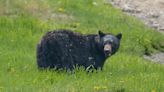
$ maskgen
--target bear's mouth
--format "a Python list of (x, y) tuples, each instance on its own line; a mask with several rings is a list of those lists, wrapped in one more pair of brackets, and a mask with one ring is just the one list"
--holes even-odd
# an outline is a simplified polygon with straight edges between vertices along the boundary
[(104, 53), (106, 57), (109, 56), (111, 56), (112, 53), (112, 49), (111, 44), (106, 44), (104, 47)]
[(104, 51), (105, 57), (107, 57), (111, 56), (111, 52), (109, 51)]

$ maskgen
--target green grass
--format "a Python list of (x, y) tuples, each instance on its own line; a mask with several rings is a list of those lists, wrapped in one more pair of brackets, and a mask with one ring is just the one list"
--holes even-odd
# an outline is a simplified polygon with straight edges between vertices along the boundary
[[(0, 0), (0, 92), (162, 92), (164, 89), (164, 65), (158, 64), (153, 63), (143, 59), (142, 55), (147, 54), (154, 53), (160, 51), (164, 51), (164, 35), (157, 32), (152, 29), (147, 27), (140, 21), (135, 18), (128, 16), (124, 14), (119, 10), (114, 8), (109, 4), (102, 0), (87, 0), (89, 1), (81, 0), (23, 0)], [(118, 32), (122, 32), (123, 38), (121, 43), (121, 47), (118, 53), (108, 59), (105, 64), (104, 70), (96, 73), (91, 73), (87, 74), (86, 72), (82, 70), (76, 71), (76, 73), (72, 74), (64, 72), (58, 72), (46, 70), (44, 71), (38, 71), (36, 63), (36, 45), (39, 41), (45, 32), (61, 28), (70, 29), (84, 34), (88, 34), (97, 33), (99, 29), (105, 32), (117, 34)], [(97, 3), (97, 5), (93, 5), (93, 1)]]

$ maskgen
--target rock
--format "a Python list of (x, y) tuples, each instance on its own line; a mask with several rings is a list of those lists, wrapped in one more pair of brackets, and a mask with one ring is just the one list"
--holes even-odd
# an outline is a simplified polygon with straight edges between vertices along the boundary
[(159, 26), (159, 24), (155, 22), (155, 23), (152, 24), (152, 27), (157, 29)]
[(159, 29), (160, 31), (164, 31), (164, 27), (160, 27)]
[(144, 58), (153, 62), (158, 63), (164, 64), (164, 53), (156, 53), (158, 54), (153, 54), (149, 56), (145, 55), (144, 54)]
[(126, 5), (123, 6), (122, 11), (127, 12), (134, 13), (139, 12), (139, 11), (131, 7), (126, 4)]
[(160, 15), (158, 13), (154, 12), (150, 12), (149, 15), (151, 18), (158, 18)]

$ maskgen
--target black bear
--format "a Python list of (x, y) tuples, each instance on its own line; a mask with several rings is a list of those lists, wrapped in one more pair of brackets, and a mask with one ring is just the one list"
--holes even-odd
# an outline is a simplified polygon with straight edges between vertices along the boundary
[(55, 31), (47, 32), (46, 35), (44, 35), (40, 42), (37, 46), (37, 60), (38, 68), (44, 68), (57, 69), (62, 69), (71, 70), (75, 68), (76, 67), (82, 66), (83, 67), (86, 69), (94, 68), (95, 69), (102, 69), (103, 66), (106, 59), (115, 53), (118, 49), (120, 45), (120, 41), (122, 37), (122, 34), (120, 33), (115, 36), (111, 34), (106, 34), (100, 31), (99, 32), (98, 34), (83, 35), (69, 30), (57, 30)]

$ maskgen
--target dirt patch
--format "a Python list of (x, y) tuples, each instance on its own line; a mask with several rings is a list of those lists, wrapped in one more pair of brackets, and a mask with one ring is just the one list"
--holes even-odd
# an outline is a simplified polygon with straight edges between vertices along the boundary
[(145, 24), (158, 30), (161, 32), (164, 32), (164, 0), (109, 0), (110, 3), (115, 6), (120, 8), (122, 11), (126, 12), (131, 15), (133, 15), (139, 18), (144, 21)]

